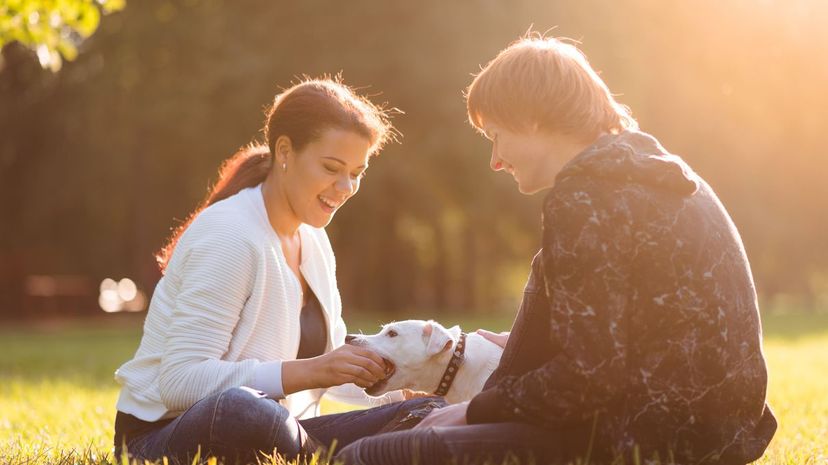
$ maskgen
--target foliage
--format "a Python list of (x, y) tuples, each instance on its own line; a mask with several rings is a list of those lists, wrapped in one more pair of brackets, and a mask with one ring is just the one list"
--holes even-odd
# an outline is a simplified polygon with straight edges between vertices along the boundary
[(5, 0), (0, 7), (0, 50), (6, 44), (12, 41), (17, 41), (36, 51), (41, 66), (56, 71), (61, 68), (62, 60), (74, 60), (78, 53), (77, 47), (81, 40), (90, 37), (98, 27), (101, 13), (106, 14), (123, 9), (125, 5), (125, 0)]

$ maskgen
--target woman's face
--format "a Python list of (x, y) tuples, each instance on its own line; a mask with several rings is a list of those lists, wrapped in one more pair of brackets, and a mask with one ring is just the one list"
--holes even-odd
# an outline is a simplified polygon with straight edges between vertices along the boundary
[[(282, 178), (288, 203), (300, 222), (316, 227), (324, 227), (330, 222), (334, 214), (359, 188), (361, 179), (368, 165), (371, 142), (360, 134), (340, 129), (326, 129), (317, 140), (309, 142), (300, 152), (289, 151), (286, 157), (287, 166), (283, 173)], [(283, 169), (280, 165), (275, 169)]]
[(490, 162), (490, 166), (493, 171), (505, 171), (513, 176), (521, 193), (532, 194), (553, 185), (555, 176), (566, 161), (561, 159), (570, 154), (561, 154), (559, 136), (541, 131), (515, 131), (485, 120), (483, 120), (483, 131), (486, 137), (493, 142)]

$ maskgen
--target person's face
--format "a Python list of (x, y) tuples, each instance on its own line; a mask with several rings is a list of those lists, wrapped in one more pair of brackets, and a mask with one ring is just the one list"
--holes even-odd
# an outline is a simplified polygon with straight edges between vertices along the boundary
[(483, 120), (483, 131), (486, 137), (492, 141), (492, 150), (490, 162), (490, 166), (493, 171), (505, 171), (513, 176), (518, 185), (519, 191), (524, 194), (532, 194), (553, 185), (555, 176), (562, 166), (557, 151), (556, 135), (539, 131), (526, 130), (522, 131), (511, 130), (492, 122)]
[(358, 191), (361, 179), (368, 165), (371, 143), (366, 137), (353, 132), (340, 129), (328, 129), (317, 139), (308, 143), (300, 152), (288, 151), (286, 158), (287, 165), (282, 177), (288, 202), (300, 222), (316, 227), (324, 227), (330, 222), (335, 212), (351, 197)]

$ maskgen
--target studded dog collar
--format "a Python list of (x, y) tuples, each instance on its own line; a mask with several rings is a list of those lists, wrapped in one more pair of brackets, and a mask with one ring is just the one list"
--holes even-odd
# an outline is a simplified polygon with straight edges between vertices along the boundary
[(434, 391), (434, 395), (441, 396), (445, 396), (452, 384), (461, 364), (463, 363), (466, 338), (467, 334), (462, 332), (448, 365), (441, 378), (438, 388)]

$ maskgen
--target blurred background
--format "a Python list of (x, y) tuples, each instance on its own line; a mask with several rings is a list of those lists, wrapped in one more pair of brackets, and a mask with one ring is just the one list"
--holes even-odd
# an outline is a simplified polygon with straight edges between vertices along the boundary
[(642, 129), (657, 136), (668, 150), (683, 157), (718, 193), (742, 234), (765, 311), (817, 312), (828, 308), (828, 34), (828, 3), (820, 0), (574, 1), (505, 0), (386, 2), (366, 1), (133, 0), (117, 4), (76, 0), (99, 13), (83, 13), (75, 31), (57, 31), (60, 41), (38, 46), (59, 21), (44, 14), (13, 14), (20, 1), (4, 0), (0, 8), (3, 50), (0, 60), (0, 319), (45, 319), (144, 310), (160, 275), (153, 256), (172, 230), (203, 199), (223, 160), (249, 141), (260, 139), (264, 107), (298, 76), (342, 73), (345, 81), (376, 101), (405, 111), (393, 121), (404, 137), (374, 160), (360, 192), (337, 214), (328, 230), (337, 255), (339, 283), (346, 314), (363, 311), (428, 318), (443, 312), (485, 315), (514, 314), (540, 235), (540, 196), (522, 196), (509, 176), (488, 170), (489, 144), (467, 124), (462, 92), (482, 65), (529, 28), (575, 39), (621, 102), (630, 106)]

